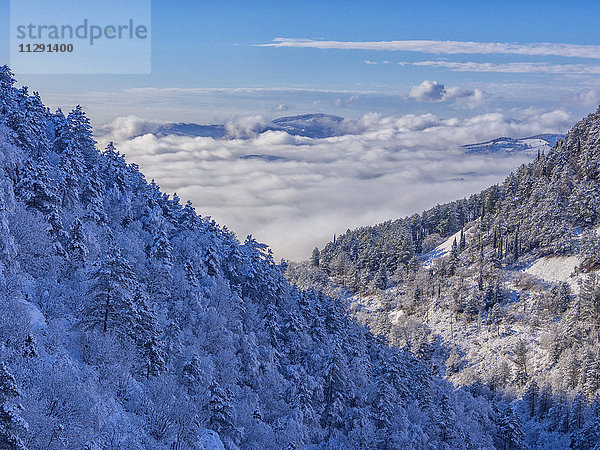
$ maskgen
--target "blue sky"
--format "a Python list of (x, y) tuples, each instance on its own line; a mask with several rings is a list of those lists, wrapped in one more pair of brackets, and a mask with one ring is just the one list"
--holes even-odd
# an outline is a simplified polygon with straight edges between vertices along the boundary
[[(427, 52), (352, 49), (280, 47), (263, 47), (279, 38), (363, 42), (416, 40), (527, 44), (543, 42), (557, 44), (600, 45), (600, 34), (596, 32), (600, 17), (596, 2), (522, 1), (485, 2), (473, 1), (387, 1), (373, 2), (345, 1), (316, 2), (257, 1), (205, 2), (152, 1), (152, 75), (61, 76), (57, 75), (35, 76), (19, 75), (19, 82), (36, 87), (50, 104), (69, 106), (73, 101), (71, 94), (86, 94), (81, 100), (97, 115), (96, 121), (108, 121), (112, 116), (136, 114), (156, 119), (147, 101), (143, 104), (134, 100), (120, 109), (110, 97), (131, 88), (281, 88), (345, 91), (367, 94), (349, 106), (350, 94), (337, 102), (317, 95), (282, 92), (280, 103), (270, 95), (254, 94), (255, 109), (251, 99), (242, 99), (237, 106), (233, 98), (227, 100), (204, 97), (203, 107), (224, 105), (234, 114), (277, 115), (277, 108), (307, 112), (312, 108), (343, 114), (342, 103), (351, 117), (378, 110), (383, 113), (459, 110), (464, 116), (464, 105), (443, 101), (420, 102), (396, 97), (408, 95), (411, 88), (426, 80), (435, 81), (448, 87), (482, 91), (487, 98), (477, 105), (482, 111), (529, 105), (550, 108), (563, 106), (578, 114), (589, 110), (598, 91), (597, 74), (579, 75), (579, 66), (600, 67), (600, 58), (567, 57), (558, 55), (488, 54), (434, 54)], [(8, 62), (8, 0), (1, 1), (5, 45), (0, 48), (0, 60)], [(157, 101), (159, 114), (168, 116), (172, 110), (163, 94)], [(483, 72), (467, 71), (466, 63), (498, 65)], [(209, 120), (209, 115), (186, 107), (181, 110), (194, 118)], [(569, 98), (586, 89), (586, 101), (574, 101)], [(575, 73), (543, 73), (557, 68)], [(367, 95), (374, 92), (393, 95), (389, 97)], [(173, 120), (183, 120), (182, 114), (174, 113)], [(497, 71), (506, 69), (510, 63), (510, 73)], [(446, 63), (463, 64), (451, 68)]]

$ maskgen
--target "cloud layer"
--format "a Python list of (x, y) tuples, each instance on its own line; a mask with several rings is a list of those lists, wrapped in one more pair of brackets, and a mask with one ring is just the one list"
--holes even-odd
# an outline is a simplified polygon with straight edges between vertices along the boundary
[(599, 59), (600, 55), (600, 46), (558, 43), (527, 43), (523, 44), (491, 42), (452, 41), (422, 40), (380, 41), (343, 41), (288, 38), (277, 38), (271, 43), (257, 45), (264, 47), (286, 47), (354, 50), (377, 50), (418, 52), (436, 54), (502, 54), (574, 57)]
[[(538, 111), (524, 111), (508, 116), (499, 112), (463, 118), (441, 118), (432, 114), (385, 117), (370, 113), (358, 120), (346, 120), (344, 125), (352, 134), (326, 139), (313, 139), (269, 131), (249, 139), (221, 140), (175, 136), (157, 137), (149, 133), (130, 140), (123, 138), (129, 133), (133, 135), (154, 125), (131, 117), (119, 118), (103, 130), (108, 134), (99, 137), (101, 144), (114, 139), (130, 161), (138, 163), (145, 174), (154, 179), (168, 192), (177, 192), (184, 200), (191, 199), (200, 214), (211, 216), (234, 231), (242, 238), (248, 233), (271, 245), (277, 257), (296, 259), (307, 257), (314, 246), (326, 243), (333, 235), (350, 228), (396, 218), (425, 209), (436, 203), (452, 200), (474, 192), (500, 180), (524, 161), (527, 157), (466, 156), (459, 146), (500, 136), (521, 137), (543, 132), (565, 131), (574, 121), (565, 111), (555, 110), (542, 114)], [(237, 123), (237, 131), (242, 135), (244, 125), (251, 126), (255, 118)]]

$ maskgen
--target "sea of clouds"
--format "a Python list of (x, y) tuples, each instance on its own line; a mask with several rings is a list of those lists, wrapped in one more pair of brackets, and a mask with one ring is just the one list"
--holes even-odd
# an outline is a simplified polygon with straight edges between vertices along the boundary
[[(212, 217), (235, 232), (242, 239), (249, 234), (270, 245), (276, 257), (294, 260), (306, 258), (315, 246), (321, 246), (346, 229), (397, 218), (421, 211), (433, 205), (463, 197), (498, 182), (531, 157), (523, 154), (501, 155), (471, 155), (464, 152), (462, 145), (484, 141), (502, 136), (524, 137), (547, 132), (565, 132), (576, 120), (571, 114), (561, 109), (544, 112), (534, 109), (523, 109), (462, 117), (440, 117), (430, 114), (387, 117), (369, 113), (358, 119), (346, 119), (340, 125), (345, 135), (321, 139), (293, 136), (281, 131), (268, 131), (258, 135), (252, 131), (262, 118), (249, 117), (227, 123), (228, 139), (181, 136), (156, 137), (153, 133), (162, 123), (134, 117), (121, 117), (100, 128), (98, 138), (101, 146), (112, 140), (131, 163), (136, 162), (149, 179), (155, 179), (164, 191), (178, 194), (183, 201), (191, 200), (200, 214)], [(435, 85), (424, 85), (412, 95), (457, 95)]]

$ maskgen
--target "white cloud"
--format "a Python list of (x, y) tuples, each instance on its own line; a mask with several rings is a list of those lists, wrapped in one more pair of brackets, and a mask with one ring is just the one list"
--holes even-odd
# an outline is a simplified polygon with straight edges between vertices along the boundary
[(233, 121), (228, 122), (225, 126), (227, 133), (227, 135), (236, 138), (244, 138), (250, 136), (254, 134), (254, 129), (260, 124), (265, 122), (261, 116), (251, 116), (249, 117), (243, 117)]
[(285, 47), (331, 49), (409, 51), (436, 54), (503, 54), (549, 56), (600, 58), (600, 45), (588, 45), (557, 43), (526, 43), (522, 44), (514, 43), (457, 41), (419, 40), (385, 41), (342, 41), (287, 38), (277, 38), (271, 43), (257, 45), (264, 47)]
[[(314, 246), (326, 243), (332, 235), (359, 226), (399, 217), (470, 194), (499, 181), (526, 159), (517, 155), (501, 158), (489, 156), (465, 156), (459, 146), (502, 136), (523, 137), (539, 133), (565, 131), (573, 122), (573, 118), (561, 109), (543, 113), (532, 111), (515, 111), (509, 116), (499, 112), (462, 118), (441, 118), (433, 114), (387, 117), (376, 114), (368, 114), (357, 120), (344, 120), (342, 126), (353, 134), (324, 139), (314, 139), (290, 136), (285, 133), (271, 131), (245, 139), (220, 140), (174, 136), (158, 138), (149, 134), (129, 140), (123, 138), (129, 130), (138, 131), (140, 126), (131, 127), (131, 117), (113, 121), (109, 134), (101, 137), (101, 145), (116, 139), (119, 150), (126, 154), (129, 161), (136, 162), (149, 179), (154, 178), (166, 192), (176, 192), (185, 200), (192, 200), (199, 213), (211, 216), (243, 237), (248, 233), (271, 245), (277, 256), (295, 259), (307, 257)], [(253, 117), (230, 125), (241, 134), (258, 119)], [(263, 158), (243, 158), (249, 155), (263, 155)]]
[(442, 101), (446, 91), (443, 84), (438, 83), (437, 81), (433, 81), (425, 80), (419, 85), (412, 87), (410, 92), (409, 97), (414, 99), (418, 101), (429, 101), (431, 102)]
[(585, 88), (575, 93), (572, 98), (574, 102), (584, 105), (596, 105), (600, 104), (600, 89)]
[(480, 89), (468, 90), (458, 87), (453, 87), (445, 88), (444, 84), (434, 81), (425, 80), (420, 85), (412, 86), (408, 97), (420, 102), (432, 102), (453, 101), (470, 108), (481, 105), (485, 99), (484, 93)]
[(147, 120), (134, 116), (127, 116), (125, 117), (118, 117), (109, 123), (97, 128), (96, 131), (99, 135), (111, 135), (115, 141), (126, 139), (130, 137), (155, 132), (164, 122)]
[(463, 72), (487, 72), (510, 73), (527, 73), (558, 74), (591, 75), (600, 74), (600, 66), (596, 65), (574, 64), (555, 64), (528, 62), (514, 62), (497, 64), (493, 63), (459, 62), (443, 61), (419, 61), (421, 62), (408, 63), (404, 62), (400, 64), (407, 65), (444, 68), (452, 71)]

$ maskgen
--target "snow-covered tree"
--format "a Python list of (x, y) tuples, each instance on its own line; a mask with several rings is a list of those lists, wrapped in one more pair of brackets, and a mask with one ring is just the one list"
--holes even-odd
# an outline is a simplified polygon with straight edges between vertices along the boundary
[(26, 448), (20, 436), (26, 430), (27, 426), (25, 422), (18, 414), (18, 406), (13, 403), (20, 395), (14, 376), (8, 370), (4, 363), (0, 362), (0, 448), (8, 450), (23, 450)]
[(133, 297), (136, 285), (136, 276), (130, 264), (122, 254), (121, 250), (113, 244), (99, 260), (95, 261), (89, 273), (90, 287), (87, 294), (88, 300), (82, 319), (85, 328), (100, 328), (103, 332), (112, 331), (123, 334), (127, 333), (134, 318), (135, 308)]

